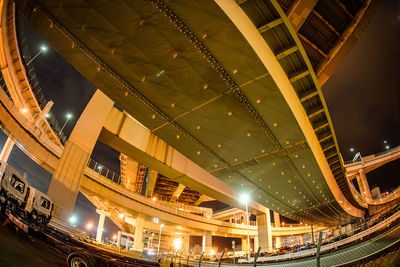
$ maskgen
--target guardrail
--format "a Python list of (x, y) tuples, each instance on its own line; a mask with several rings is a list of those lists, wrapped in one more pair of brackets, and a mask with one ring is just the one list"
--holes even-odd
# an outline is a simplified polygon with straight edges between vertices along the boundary
[(90, 158), (87, 165), (88, 167), (106, 178), (118, 184), (121, 184), (121, 176), (116, 173), (113, 171), (105, 167), (101, 164), (94, 160)]
[[(24, 30), (22, 27), (17, 27), (16, 25), (17, 39), (19, 40), (18, 44), (20, 48), (22, 64), (25, 69), (29, 84), (39, 105), (42, 111), (48, 102), (46, 98), (40, 85), (39, 81), (35, 72), (33, 64), (26, 64), (31, 61), (32, 57), (29, 50), (29, 46), (25, 37)], [(50, 126), (59, 137), (62, 144), (65, 145), (65, 143), (67, 138), (61, 130), (62, 129), (56, 118), (54, 114), (50, 111), (48, 116), (46, 118)]]

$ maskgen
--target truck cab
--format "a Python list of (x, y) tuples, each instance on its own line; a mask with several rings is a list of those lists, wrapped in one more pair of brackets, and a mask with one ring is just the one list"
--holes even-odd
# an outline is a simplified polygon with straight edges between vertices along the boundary
[(52, 216), (52, 212), (54, 208), (54, 205), (50, 197), (47, 196), (40, 191), (32, 187), (30, 187), (29, 194), (27, 198), (27, 202), (25, 210), (27, 211), (33, 221), (38, 223), (40, 224), (42, 223), (47, 224)]

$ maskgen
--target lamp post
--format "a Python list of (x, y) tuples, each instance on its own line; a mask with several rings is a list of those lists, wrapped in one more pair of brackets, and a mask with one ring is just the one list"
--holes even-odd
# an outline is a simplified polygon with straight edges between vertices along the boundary
[(32, 58), (30, 59), (26, 65), (26, 66), (30, 66), (28, 65), (34, 61), (32, 60), (34, 60), (41, 54), (47, 51), (48, 50), (47, 46), (43, 45), (42, 45), (39, 52)]
[(69, 120), (72, 118), (72, 113), (67, 113), (66, 116), (66, 120), (64, 124), (59, 133), (60, 134), (61, 134)]
[(158, 245), (157, 254), (160, 255), (160, 245), (161, 237), (162, 229), (164, 226), (164, 224), (160, 224), (160, 228), (158, 241)]
[(249, 196), (247, 194), (243, 194), (240, 199), (242, 203), (245, 203), (246, 209), (247, 227), (247, 248), (248, 260), (250, 257), (250, 242), (249, 227), (249, 223), (248, 208), (248, 204)]

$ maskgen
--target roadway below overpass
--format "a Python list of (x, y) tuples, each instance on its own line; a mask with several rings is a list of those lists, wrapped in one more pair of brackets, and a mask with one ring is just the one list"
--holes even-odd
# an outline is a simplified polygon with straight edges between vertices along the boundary
[[(119, 213), (124, 213), (127, 218), (135, 218), (139, 215), (145, 215), (146, 219), (144, 222), (143, 228), (151, 230), (155, 232), (159, 230), (159, 224), (153, 222), (153, 218), (159, 218), (166, 223), (165, 230), (170, 233), (179, 232), (192, 235), (202, 236), (205, 231), (211, 232), (213, 235), (231, 237), (242, 237), (247, 235), (248, 231), (251, 236), (258, 236), (258, 231), (257, 226), (250, 226), (216, 220), (211, 217), (195, 215), (183, 210), (186, 208), (171, 207), (130, 191), (117, 183), (101, 175), (87, 166), (84, 176), (81, 181), (81, 191), (98, 209), (112, 211), (114, 210), (114, 215), (109, 218), (123, 230), (125, 221), (118, 218)], [(271, 233), (273, 237), (279, 237), (295, 235), (301, 235), (311, 232), (310, 226), (297, 226), (295, 227), (271, 227)], [(314, 231), (320, 231), (326, 228), (321, 226), (314, 226)], [(135, 220), (132, 221), (128, 219), (126, 221), (135, 227)]]

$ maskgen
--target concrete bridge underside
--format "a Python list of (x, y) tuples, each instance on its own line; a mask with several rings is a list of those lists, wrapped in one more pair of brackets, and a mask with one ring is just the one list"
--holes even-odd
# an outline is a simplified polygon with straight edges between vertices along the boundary
[[(56, 2), (17, 1), (27, 17), (64, 57), (120, 106), (156, 135), (213, 175), (233, 186), (237, 191), (246, 191), (252, 194), (257, 202), (296, 220), (336, 223), (350, 220), (349, 215), (360, 218), (363, 213), (359, 204), (354, 200), (341, 164), (336, 140), (330, 120), (315, 74), (300, 42), (283, 12), (274, 0), (263, 3), (264, 17), (259, 17), (252, 11), (255, 5), (251, 0), (240, 6), (232, 1), (203, 1), (199, 3), (176, 2), (166, 4), (162, 1), (136, 1), (134, 5), (121, 1), (110, 3), (112, 7), (95, 5), (77, 1), (72, 5)], [(296, 48), (282, 54), (278, 52), (295, 46)], [(129, 22), (122, 18), (132, 18)]]

